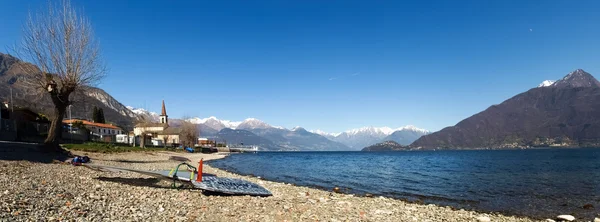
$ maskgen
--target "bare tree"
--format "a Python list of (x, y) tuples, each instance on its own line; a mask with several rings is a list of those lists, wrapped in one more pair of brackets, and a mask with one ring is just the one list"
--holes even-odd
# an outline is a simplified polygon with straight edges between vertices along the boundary
[(167, 143), (168, 143), (170, 139), (172, 139), (173, 136), (171, 135), (165, 134), (167, 135), (163, 135), (163, 139), (164, 143), (163, 142), (164, 148), (167, 148)]
[(181, 143), (185, 146), (193, 147), (197, 142), (199, 134), (197, 127), (197, 125), (193, 123), (188, 120), (190, 118), (184, 118), (184, 121), (182, 122), (181, 129), (180, 139)]
[(47, 11), (29, 15), (28, 19), (23, 28), (23, 38), (16, 48), (16, 53), (21, 60), (29, 62), (35, 66), (27, 65), (21, 66), (26, 75), (23, 84), (29, 89), (33, 90), (39, 95), (49, 95), (54, 106), (54, 113), (50, 129), (45, 142), (47, 148), (57, 149), (62, 132), (61, 127), (67, 106), (71, 103), (70, 96), (74, 92), (96, 84), (102, 79), (105, 73), (105, 68), (100, 58), (98, 42), (94, 39), (94, 35), (91, 24), (83, 15), (73, 8), (68, 0), (64, 0), (57, 4), (49, 3)]

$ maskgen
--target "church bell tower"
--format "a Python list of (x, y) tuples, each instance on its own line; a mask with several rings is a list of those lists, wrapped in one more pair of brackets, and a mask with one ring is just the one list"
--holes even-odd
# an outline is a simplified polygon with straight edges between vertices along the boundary
[(162, 102), (162, 108), (160, 118), (160, 123), (163, 124), (168, 125), (168, 117), (166, 113), (166, 110), (164, 100)]

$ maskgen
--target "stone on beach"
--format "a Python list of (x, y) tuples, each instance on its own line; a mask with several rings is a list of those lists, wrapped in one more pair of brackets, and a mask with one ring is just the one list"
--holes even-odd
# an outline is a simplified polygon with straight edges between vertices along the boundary
[(574, 221), (575, 219), (575, 217), (571, 215), (560, 215), (556, 217), (558, 218), (557, 219), (561, 220), (562, 221)]
[(338, 193), (342, 192), (340, 191), (342, 190), (338, 187), (334, 187), (333, 190), (333, 192)]
[(478, 222), (490, 222), (491, 220), (489, 217), (485, 216), (479, 216), (481, 217), (477, 217)]

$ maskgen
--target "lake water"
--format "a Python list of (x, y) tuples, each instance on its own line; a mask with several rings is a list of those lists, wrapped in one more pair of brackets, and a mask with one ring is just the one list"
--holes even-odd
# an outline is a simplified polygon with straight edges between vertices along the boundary
[[(261, 152), (254, 154), (235, 154), (224, 159), (209, 161), (209, 165), (241, 174), (259, 176), (265, 179), (330, 190), (337, 186), (350, 193), (361, 194), (367, 193), (407, 200), (491, 212), (501, 212), (506, 214), (523, 215), (539, 218), (552, 218), (559, 214), (573, 214), (580, 217), (593, 218), (600, 210), (600, 149), (532, 149), (526, 150), (430, 151), (392, 152)], [(592, 204), (596, 209), (582, 209), (585, 204)]]

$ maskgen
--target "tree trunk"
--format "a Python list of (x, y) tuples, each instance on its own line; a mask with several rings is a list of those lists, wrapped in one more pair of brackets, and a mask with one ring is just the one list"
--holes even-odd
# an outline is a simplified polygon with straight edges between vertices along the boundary
[(145, 132), (142, 132), (142, 138), (141, 136), (140, 146), (141, 148), (145, 148), (145, 141), (146, 137)]
[(60, 148), (59, 143), (62, 136), (62, 123), (64, 116), (66, 112), (67, 105), (63, 104), (55, 104), (55, 115), (51, 122), (50, 129), (49, 127), (48, 135), (44, 143), (46, 150), (51, 151), (55, 151), (60, 150)]
[(46, 151), (62, 151), (62, 149), (59, 145), (59, 143), (62, 138), (62, 122), (67, 108), (69, 104), (69, 94), (75, 90), (67, 87), (62, 89), (64, 90), (57, 92), (57, 90), (49, 91), (50, 96), (55, 108), (55, 115), (52, 120), (48, 135), (44, 143)]

